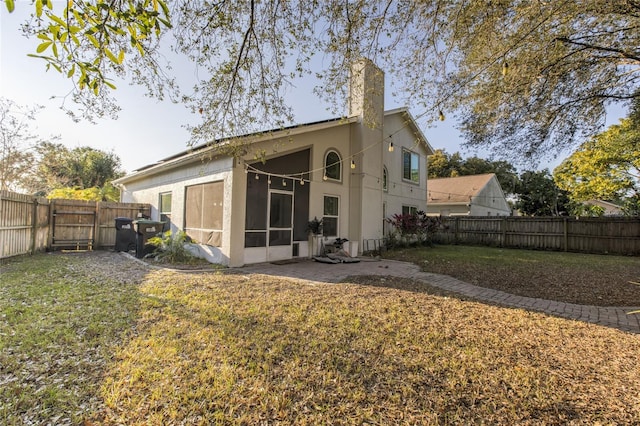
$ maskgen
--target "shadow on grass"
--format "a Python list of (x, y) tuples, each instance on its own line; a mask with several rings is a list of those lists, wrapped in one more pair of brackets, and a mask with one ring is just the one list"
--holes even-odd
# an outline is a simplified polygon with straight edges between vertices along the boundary
[(139, 267), (112, 253), (61, 253), (57, 252), (15, 258), (5, 262), (0, 271), (2, 278), (0, 285), (0, 381), (0, 423), (7, 425), (38, 424), (81, 424), (102, 410), (101, 383), (116, 349), (132, 336), (140, 309), (140, 295), (137, 284), (146, 275)]

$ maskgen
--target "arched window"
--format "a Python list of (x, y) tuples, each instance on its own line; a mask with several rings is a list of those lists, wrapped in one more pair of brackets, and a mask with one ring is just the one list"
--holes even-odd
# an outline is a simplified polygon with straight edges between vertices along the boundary
[(388, 191), (388, 172), (386, 166), (383, 166), (383, 170), (382, 185), (383, 191)]
[(328, 179), (340, 181), (341, 179), (341, 158), (337, 151), (331, 150), (326, 153), (325, 158), (324, 166), (325, 172), (324, 176)]

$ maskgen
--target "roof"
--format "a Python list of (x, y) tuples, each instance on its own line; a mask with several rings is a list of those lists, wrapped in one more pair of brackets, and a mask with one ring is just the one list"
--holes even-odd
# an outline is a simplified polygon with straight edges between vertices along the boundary
[(472, 197), (477, 196), (484, 187), (488, 184), (491, 179), (495, 177), (494, 173), (487, 174), (462, 176), (447, 178), (429, 178), (427, 181), (428, 204), (442, 204), (469, 203)]
[(608, 201), (597, 199), (592, 199), (584, 202), (586, 204), (601, 205), (599, 206), (606, 207), (612, 209), (616, 209), (621, 210), (623, 206)]
[(385, 111), (383, 115), (388, 116), (395, 114), (401, 114), (405, 115), (409, 119), (405, 122), (410, 126), (413, 133), (418, 136), (418, 140), (419, 140), (426, 151), (427, 155), (431, 155), (435, 153), (435, 151), (428, 141), (422, 130), (418, 127), (415, 119), (409, 111), (407, 107), (402, 107), (391, 110)]
[[(217, 140), (212, 143), (203, 144), (175, 154), (139, 168), (121, 178), (114, 180), (113, 184), (120, 184), (146, 176), (159, 173), (177, 166), (199, 160), (202, 155), (219, 148), (232, 141), (240, 139), (252, 139), (251, 143), (291, 136), (304, 133), (358, 122), (359, 116), (341, 117), (300, 124), (282, 128), (261, 131), (255, 133), (231, 137)], [(408, 123), (414, 133), (418, 135), (422, 145), (429, 155), (433, 153), (433, 149), (409, 112), (407, 108), (403, 107), (383, 112), (385, 116), (402, 113), (409, 118)]]

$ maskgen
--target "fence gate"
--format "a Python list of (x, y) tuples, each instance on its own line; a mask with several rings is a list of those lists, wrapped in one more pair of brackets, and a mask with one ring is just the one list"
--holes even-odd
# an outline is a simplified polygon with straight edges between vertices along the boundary
[(96, 203), (73, 200), (53, 200), (51, 208), (51, 248), (87, 249), (92, 251), (95, 241), (95, 233)]

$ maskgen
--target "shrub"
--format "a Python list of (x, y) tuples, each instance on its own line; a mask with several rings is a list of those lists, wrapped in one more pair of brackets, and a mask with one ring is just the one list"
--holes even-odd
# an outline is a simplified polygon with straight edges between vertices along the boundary
[(173, 236), (170, 231), (168, 231), (163, 234), (149, 239), (148, 243), (157, 246), (152, 255), (157, 261), (165, 263), (188, 263), (193, 261), (196, 259), (185, 247), (188, 238), (185, 232), (181, 231), (178, 232)]
[(388, 245), (392, 247), (398, 246), (417, 245), (431, 245), (432, 235), (443, 226), (440, 217), (428, 217), (424, 211), (419, 211), (412, 214), (395, 214), (386, 221), (393, 226), (394, 230), (389, 236), (388, 240)]

